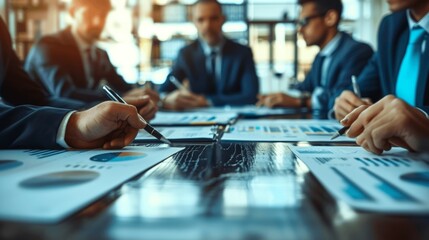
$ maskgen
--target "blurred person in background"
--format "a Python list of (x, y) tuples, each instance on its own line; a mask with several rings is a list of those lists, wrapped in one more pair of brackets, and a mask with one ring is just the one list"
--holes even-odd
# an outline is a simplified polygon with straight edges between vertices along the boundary
[(327, 119), (329, 110), (334, 106), (335, 98), (345, 89), (351, 86), (351, 77), (354, 75), (358, 76), (373, 54), (372, 48), (368, 45), (354, 40), (351, 36), (344, 32), (339, 31), (338, 27), (340, 23), (343, 9), (342, 0), (299, 0), (301, 7), (300, 19), (298, 22), (299, 32), (303, 37), (306, 42), (307, 46), (318, 46), (320, 51), (315, 58), (310, 71), (303, 82), (291, 87), (301, 91), (301, 97), (293, 97), (283, 93), (277, 93), (259, 96), (258, 106), (277, 107), (306, 107), (312, 110), (313, 118), (322, 119)]
[(53, 97), (59, 97), (79, 101), (91, 106), (101, 101), (108, 100), (101, 88), (105, 83), (120, 94), (130, 104), (136, 106), (143, 117), (148, 120), (153, 118), (157, 110), (158, 94), (153, 90), (146, 88), (134, 88), (130, 85), (117, 73), (106, 52), (96, 46), (105, 25), (106, 18), (112, 7), (110, 0), (72, 0), (69, 11), (73, 21), (71, 26), (55, 34), (44, 36), (35, 44), (25, 62), (25, 68), (35, 82), (41, 85), (48, 94)]
[(199, 0), (192, 7), (194, 25), (196, 26), (198, 32), (199, 38), (189, 45), (181, 49), (173, 66), (171, 74), (186, 87), (179, 89), (172, 83), (169, 76), (160, 89), (161, 93), (166, 94), (162, 101), (164, 107), (168, 109), (179, 110), (202, 107), (212, 106), (239, 105), (254, 104), (259, 90), (259, 81), (256, 74), (255, 65), (252, 52), (250, 48), (239, 44), (225, 37), (222, 31), (222, 27), (226, 19), (223, 14), (221, 4), (216, 0)]

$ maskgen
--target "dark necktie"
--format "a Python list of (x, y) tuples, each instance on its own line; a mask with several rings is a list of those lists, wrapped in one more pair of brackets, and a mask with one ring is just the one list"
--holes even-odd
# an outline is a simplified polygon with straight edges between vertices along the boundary
[(97, 60), (93, 53), (92, 54), (91, 48), (87, 48), (85, 52), (86, 52), (86, 57), (88, 62), (89, 78), (88, 80), (87, 78), (87, 85), (90, 89), (91, 88), (94, 86), (96, 79), (96, 74), (97, 64)]
[(324, 86), (326, 85), (326, 80), (322, 78), (324, 77), (323, 70), (323, 65), (326, 58), (326, 56), (320, 55), (318, 57), (317, 72), (318, 84), (323, 87)]
[(208, 72), (209, 72), (208, 78), (209, 82), (209, 89), (214, 92), (216, 92), (216, 80), (217, 82), (216, 75), (216, 63), (217, 53), (216, 51), (212, 51), (210, 54), (210, 68)]

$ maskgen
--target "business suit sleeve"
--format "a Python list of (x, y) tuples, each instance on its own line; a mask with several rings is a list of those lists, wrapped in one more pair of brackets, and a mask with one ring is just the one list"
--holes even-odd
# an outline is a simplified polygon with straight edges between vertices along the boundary
[(36, 107), (27, 105), (23, 105), (18, 107), (11, 107), (0, 103), (0, 148), (41, 148), (54, 149), (61, 148), (56, 142), (57, 132), (64, 117), (70, 110), (47, 107)]
[(305, 78), (304, 81), (293, 86), (291, 87), (294, 89), (298, 90), (302, 92), (309, 92), (309, 93), (313, 92), (314, 88), (315, 88), (314, 84), (313, 75), (314, 75), (312, 71), (314, 70), (310, 70), (310, 71)]
[[(186, 78), (186, 74), (184, 69), (186, 69), (186, 59), (185, 61), (186, 55), (184, 49), (180, 49), (178, 56), (172, 67), (171, 73), (175, 78), (181, 82)], [(170, 75), (168, 75), (165, 81), (160, 87), (159, 91), (164, 93), (168, 93), (178, 89), (168, 79)]]
[(89, 102), (101, 101), (106, 100), (106, 98), (101, 91), (96, 91), (75, 86), (74, 82), (70, 74), (62, 65), (64, 62), (63, 56), (55, 50), (55, 47), (50, 46), (49, 39), (44, 39), (39, 42), (33, 47), (28, 56), (25, 63), (25, 68), (32, 78), (42, 83), (52, 96), (59, 97), (70, 98), (88, 103)]
[(319, 68), (320, 64), (320, 59), (317, 55), (316, 58), (314, 60), (310, 70), (306, 76), (303, 82), (297, 84), (291, 87), (294, 89), (304, 92), (312, 93), (318, 84), (318, 74), (316, 70), (316, 68)]
[(41, 86), (32, 81), (21, 67), (22, 65), (12, 48), (11, 39), (6, 26), (0, 17), (0, 79), (2, 80), (1, 85), (1, 96), (3, 100), (11, 104), (17, 105), (20, 104), (27, 104), (31, 103), (36, 104), (46, 104), (47, 94), (41, 90)]
[[(332, 109), (335, 103), (336, 97), (340, 95), (344, 90), (352, 90), (352, 86), (351, 77), (354, 76), (360, 76), (363, 70), (373, 55), (373, 51), (370, 46), (361, 44), (356, 46), (354, 51), (350, 51), (350, 54), (346, 56), (344, 60), (345, 64), (342, 67), (335, 85), (330, 89), (328, 109)], [(366, 87), (363, 89), (368, 90)], [(362, 88), (360, 88), (362, 94)]]
[(250, 48), (246, 48), (241, 62), (240, 69), (240, 89), (237, 93), (227, 94), (208, 95), (207, 97), (215, 106), (230, 105), (238, 105), (255, 104), (257, 100), (257, 95), (259, 91), (259, 80), (256, 73), (255, 65), (252, 52)]
[(34, 105), (47, 105), (59, 107), (73, 108), (77, 109), (83, 107), (84, 103), (77, 101), (66, 99), (51, 97), (40, 84), (32, 80), (27, 73), (23, 70), (21, 61), (18, 58), (16, 54), (13, 50), (9, 34), (6, 27), (2, 21), (0, 21), (0, 74), (3, 80), (1, 87), (1, 96), (6, 103), (13, 105), (31, 104)]

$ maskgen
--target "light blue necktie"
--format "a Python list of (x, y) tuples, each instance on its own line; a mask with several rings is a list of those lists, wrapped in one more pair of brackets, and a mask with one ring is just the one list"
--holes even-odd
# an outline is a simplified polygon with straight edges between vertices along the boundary
[(415, 107), (416, 103), (416, 95), (419, 75), (420, 67), (420, 63), (422, 52), (422, 44), (424, 37), (425, 30), (420, 27), (416, 27), (411, 30), (408, 46), (405, 54), (401, 64), (400, 70), (398, 76), (396, 87), (396, 96), (407, 102), (407, 103)]

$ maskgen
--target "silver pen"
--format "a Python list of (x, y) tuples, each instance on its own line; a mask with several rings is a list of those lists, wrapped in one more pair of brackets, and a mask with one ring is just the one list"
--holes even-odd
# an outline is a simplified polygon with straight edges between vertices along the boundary
[(355, 74), (354, 76), (353, 74), (351, 78), (352, 82), (353, 90), (356, 96), (359, 96), (357, 97), (361, 98), (361, 94), (360, 89), (358, 84), (357, 83)]
[[(158, 131), (154, 128), (153, 128), (148, 122), (144, 128), (145, 132), (146, 131), (151, 135), (158, 139), (159, 140), (169, 145), (173, 144), (167, 139)], [(123, 98), (121, 97), (108, 86), (104, 84), (103, 89), (106, 94), (111, 100), (122, 103), (127, 104)]]
[[(353, 90), (355, 95), (361, 98), (361, 95), (359, 85), (357, 84), (356, 77), (355, 75), (352, 75), (351, 78)], [(348, 127), (343, 127), (331, 137), (331, 140), (333, 140), (344, 134), (350, 128)]]
[(176, 77), (173, 76), (175, 75), (170, 74), (169, 79), (170, 82), (174, 84), (172, 85), (175, 85), (176, 88), (183, 91), (188, 91), (188, 89), (182, 84), (180, 82)]

